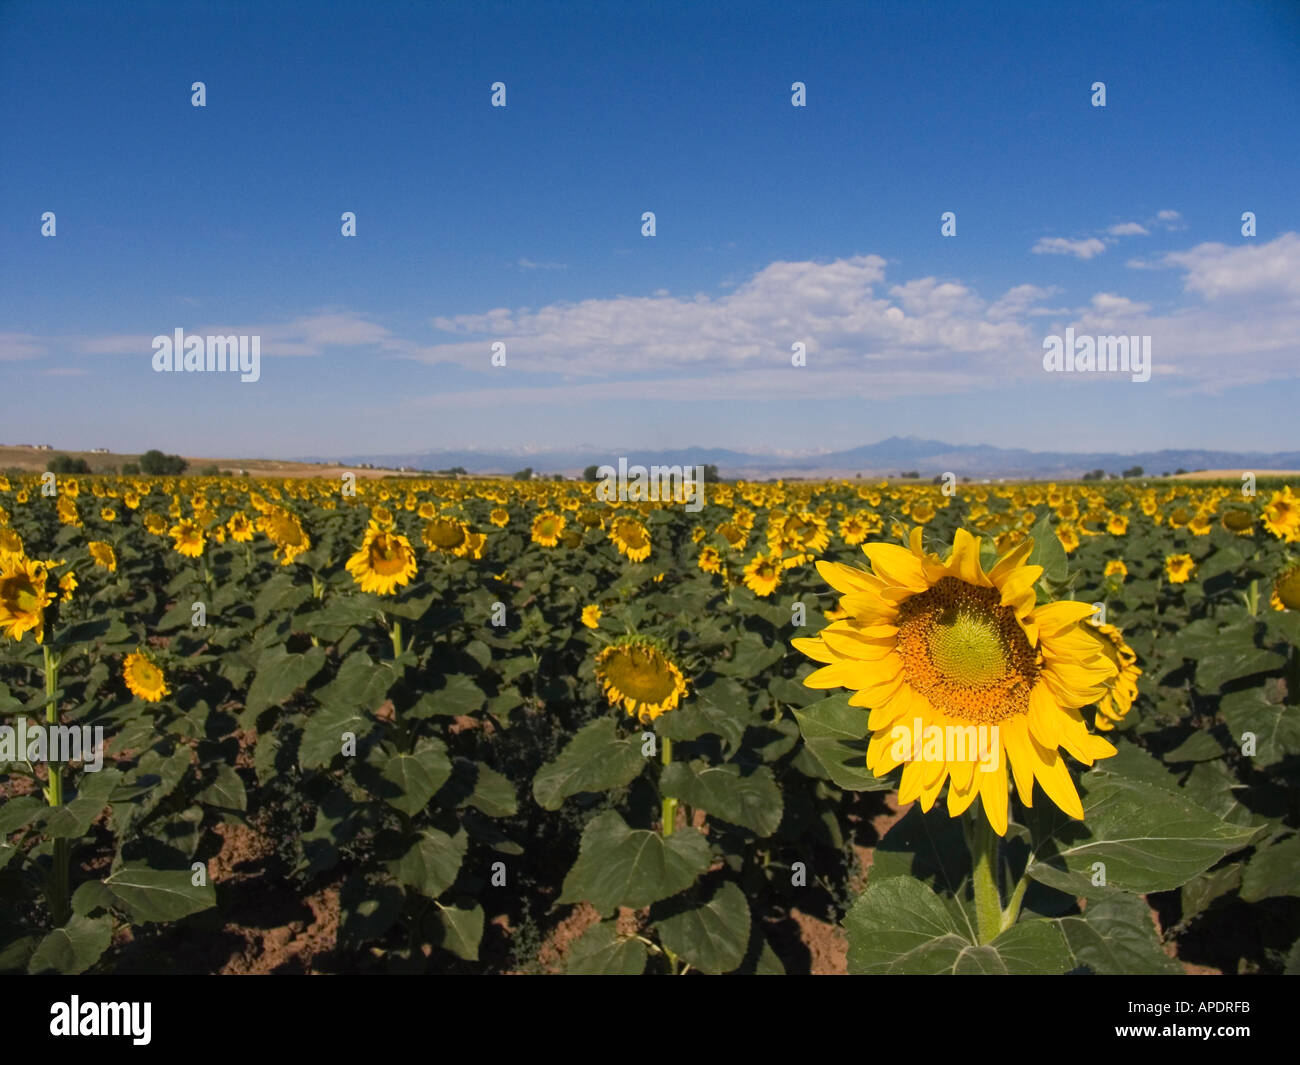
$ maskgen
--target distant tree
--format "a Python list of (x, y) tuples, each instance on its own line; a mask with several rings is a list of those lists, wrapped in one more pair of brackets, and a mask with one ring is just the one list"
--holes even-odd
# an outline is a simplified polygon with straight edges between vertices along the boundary
[(593, 464), (584, 468), (582, 479), (586, 482), (595, 482), (600, 480), (598, 473), (599, 467)]
[(165, 454), (156, 449), (151, 449), (140, 456), (139, 465), (141, 470), (144, 474), (152, 476), (163, 476), (178, 475), (185, 472), (189, 465), (181, 456)]
[(1125, 478), (1131, 478), (1143, 476), (1144, 471), (1141, 466), (1135, 466), (1123, 471), (1122, 476)]
[(1182, 475), (1188, 473), (1185, 469), (1181, 467), (1175, 470), (1175, 475)]
[(905, 479), (919, 479), (920, 475), (919, 471), (904, 471), (900, 473), (900, 478)]
[(138, 463), (130, 462), (123, 464), (121, 473), (126, 476), (139, 476), (141, 471)]
[(84, 459), (74, 459), (65, 454), (60, 453), (52, 457), (47, 463), (47, 471), (58, 474), (91, 474), (91, 469)]
[(1170, 476), (1169, 471), (1165, 471), (1160, 475), (1162, 478), (1166, 478)]
[(1081, 480), (1088, 481), (1097, 481), (1105, 479), (1105, 472), (1101, 469), (1095, 469), (1084, 474)]
[(553, 474), (552, 480), (562, 482), (564, 479), (563, 475), (559, 473)]
[(933, 477), (931, 483), (937, 485), (942, 484), (944, 479), (942, 474), (938, 474)]
[(531, 480), (533, 475), (533, 469), (530, 467), (525, 467), (524, 469), (516, 472), (512, 475), (512, 479), (520, 481), (524, 481)]
[(198, 476), (209, 477), (216, 477), (221, 475), (221, 470), (214, 464), (210, 464), (201, 468), (198, 472)]
[(715, 464), (704, 464), (704, 483), (718, 483), (720, 479), (719, 475), (718, 468)]

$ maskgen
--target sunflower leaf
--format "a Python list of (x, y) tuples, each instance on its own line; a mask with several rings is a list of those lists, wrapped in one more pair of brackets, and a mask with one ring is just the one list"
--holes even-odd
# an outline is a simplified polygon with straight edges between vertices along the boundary
[(740, 766), (733, 763), (711, 766), (700, 759), (690, 763), (674, 762), (661, 775), (660, 790), (706, 812), (714, 817), (749, 829), (761, 837), (771, 836), (780, 824), (783, 813), (783, 799), (771, 769), (760, 765), (750, 773), (742, 775)]
[(643, 973), (647, 958), (647, 947), (637, 938), (623, 938), (619, 936), (613, 922), (599, 922), (588, 929), (571, 947), (565, 966), (565, 972), (570, 975), (618, 975), (635, 976)]
[(663, 916), (651, 915), (663, 945), (704, 973), (717, 974), (731, 972), (742, 964), (750, 938), (751, 914), (744, 893), (734, 882), (724, 881), (706, 904), (687, 903), (674, 899), (655, 908), (663, 911)]
[(532, 788), (534, 798), (543, 809), (558, 810), (566, 798), (582, 792), (601, 792), (626, 785), (638, 776), (647, 761), (642, 754), (639, 734), (621, 735), (613, 718), (605, 716), (583, 727), (555, 760), (541, 767), (533, 779)]
[(871, 791), (890, 790), (895, 786), (888, 778), (877, 777), (865, 767), (869, 730), (867, 724), (870, 711), (849, 705), (847, 694), (838, 694), (823, 699), (808, 706), (793, 709), (803, 737), (805, 746), (838, 787), (855, 791)]

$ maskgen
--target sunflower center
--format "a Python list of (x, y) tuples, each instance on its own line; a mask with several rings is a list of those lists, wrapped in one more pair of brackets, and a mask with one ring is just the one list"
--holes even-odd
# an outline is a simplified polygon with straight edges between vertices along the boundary
[(21, 575), (0, 581), (0, 600), (15, 605), (14, 613), (29, 614), (35, 611), (39, 605), (39, 599), (34, 586), (26, 576)]
[(401, 572), (405, 569), (406, 563), (405, 555), (400, 544), (391, 541), (385, 537), (378, 537), (372, 546), (371, 553), (371, 567), (374, 572), (386, 576)]
[(654, 649), (630, 647), (622, 649), (610, 657), (606, 669), (607, 678), (620, 692), (638, 702), (653, 705), (659, 704), (672, 695), (676, 688), (675, 679), (662, 657)]
[(1001, 605), (1000, 594), (996, 588), (981, 588), (947, 576), (929, 590), (906, 600), (900, 607), (898, 645), (909, 685), (927, 697), (937, 711), (960, 719), (992, 723), (1027, 711), (1029, 694), (1037, 677), (1036, 655), (1012, 609)]

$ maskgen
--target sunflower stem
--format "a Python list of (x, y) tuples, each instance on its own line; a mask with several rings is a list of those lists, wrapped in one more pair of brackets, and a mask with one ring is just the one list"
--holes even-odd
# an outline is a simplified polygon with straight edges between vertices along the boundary
[(1000, 931), (1005, 931), (1015, 925), (1018, 918), (1029, 881), (1028, 871), (1017, 882), (1006, 909), (1002, 914), (1000, 925)]
[[(70, 916), (69, 893), (69, 840), (63, 836), (53, 840), (52, 868), (48, 896), (52, 919), (56, 927), (61, 927)], [(46, 643), (43, 647), (43, 660), (46, 698), (46, 721), (49, 726), (59, 725), (58, 702), (56, 698), (58, 678), (58, 657)], [(49, 807), (60, 807), (63, 803), (62, 764), (51, 760), (47, 765), (48, 781), (45, 793)]]
[(401, 656), (402, 652), (402, 628), (400, 619), (394, 619), (391, 623), (390, 633), (392, 640), (393, 650), (395, 659)]
[(972, 864), (972, 878), (978, 935), (980, 944), (988, 944), (999, 934), (1003, 917), (997, 881), (998, 838), (987, 818), (979, 810), (971, 813), (972, 822), (969, 840)]
[[(672, 835), (675, 827), (676, 813), (678, 801), (675, 797), (662, 796), (662, 816), (661, 835), (665, 839)], [(662, 758), (662, 763), (665, 769), (671, 764), (672, 756), (672, 742), (666, 735), (662, 740), (661, 754)]]

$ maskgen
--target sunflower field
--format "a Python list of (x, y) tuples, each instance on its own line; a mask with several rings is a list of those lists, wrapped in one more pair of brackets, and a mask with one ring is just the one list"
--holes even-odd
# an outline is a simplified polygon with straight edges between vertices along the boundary
[(55, 476), (0, 476), (0, 972), (80, 973), (268, 971), (635, 974), (1300, 972), (1300, 500), (1287, 485), (1168, 480), (947, 486), (879, 481), (709, 484), (705, 505), (601, 501), (591, 483), (473, 479), (288, 479)]

